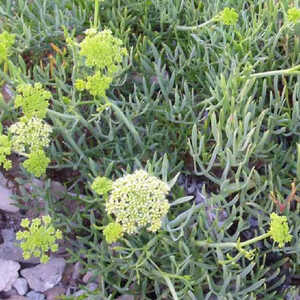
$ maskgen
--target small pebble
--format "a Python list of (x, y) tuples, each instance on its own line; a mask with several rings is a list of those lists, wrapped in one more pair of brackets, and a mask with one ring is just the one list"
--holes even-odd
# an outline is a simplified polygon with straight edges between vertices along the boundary
[(26, 297), (27, 296), (29, 300), (45, 300), (45, 296), (43, 294), (32, 291), (28, 293), (27, 293)]
[(23, 296), (24, 295), (26, 294), (28, 290), (28, 286), (27, 281), (23, 278), (19, 278), (13, 283), (13, 287), (17, 290), (18, 294)]

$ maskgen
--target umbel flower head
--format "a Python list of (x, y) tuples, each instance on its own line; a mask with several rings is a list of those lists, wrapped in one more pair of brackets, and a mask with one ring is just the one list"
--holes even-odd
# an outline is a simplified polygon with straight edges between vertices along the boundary
[(234, 25), (237, 23), (238, 17), (238, 13), (234, 10), (236, 9), (226, 7), (223, 11), (218, 14), (215, 18), (214, 17), (215, 21), (218, 21), (223, 23), (226, 25)]
[(55, 230), (54, 226), (51, 223), (52, 221), (50, 216), (44, 216), (41, 218), (34, 218), (31, 222), (26, 218), (22, 220), (21, 225), (24, 229), (24, 231), (18, 231), (16, 235), (16, 239), (21, 241), (20, 247), (21, 247), (23, 251), (23, 255), (24, 259), (28, 259), (32, 256), (39, 257), (42, 263), (46, 263), (49, 259), (47, 252), (50, 250), (55, 253), (58, 249), (58, 245), (55, 240), (62, 239), (62, 232), (59, 230)]
[(110, 223), (104, 228), (103, 233), (107, 242), (108, 243), (110, 244), (116, 242), (121, 236), (122, 238), (123, 232), (123, 228), (119, 223), (113, 222), (111, 223)]
[(80, 44), (80, 55), (86, 57), (85, 64), (89, 67), (94, 67), (98, 70), (103, 71), (108, 74), (114, 74), (119, 68), (120, 63), (122, 62), (123, 56), (127, 55), (127, 51), (126, 48), (122, 47), (123, 44), (121, 40), (113, 36), (111, 30), (104, 30), (98, 33), (94, 28), (86, 30), (86, 36)]
[(300, 21), (300, 9), (294, 7), (289, 9), (287, 15), (288, 13), (288, 21), (295, 24)]
[(80, 91), (82, 91), (85, 89), (89, 91), (91, 95), (96, 96), (98, 96), (106, 98), (106, 91), (109, 87), (112, 81), (112, 77), (111, 77), (104, 75), (99, 71), (97, 71), (94, 75), (88, 76), (85, 81), (81, 79), (77, 80), (75, 83), (75, 88)]
[(11, 168), (12, 164), (10, 160), (7, 160), (6, 156), (10, 155), (11, 153), (11, 149), (12, 147), (10, 139), (5, 135), (0, 135), (0, 166), (3, 165), (3, 167), (7, 170)]
[(98, 195), (106, 195), (110, 192), (112, 188), (112, 184), (113, 182), (109, 179), (105, 177), (101, 177), (100, 176), (96, 177), (91, 187)]
[(131, 174), (127, 175), (114, 181), (112, 185), (112, 189), (109, 197), (106, 203), (106, 212), (115, 216), (116, 222), (122, 226), (124, 232), (131, 234), (136, 233), (140, 227), (148, 226), (148, 231), (156, 232), (161, 226), (161, 218), (167, 214), (169, 208), (169, 204), (166, 196), (170, 189), (168, 185), (154, 176), (149, 175), (145, 170), (138, 170)]
[(15, 108), (21, 107), (24, 115), (23, 119), (29, 120), (34, 117), (42, 119), (46, 116), (47, 110), (49, 105), (48, 101), (51, 97), (51, 93), (43, 89), (41, 83), (35, 83), (34, 86), (27, 84), (22, 84), (17, 87), (17, 90), (20, 94), (16, 96), (15, 103)]
[(286, 216), (279, 216), (275, 213), (272, 213), (270, 217), (271, 217), (271, 220), (269, 232), (272, 239), (280, 245), (277, 246), (281, 248), (283, 247), (285, 243), (287, 243), (291, 241), (292, 237), (289, 233), (289, 227), (288, 225)]
[(8, 131), (11, 136), (12, 150), (20, 153), (33, 152), (44, 148), (48, 146), (50, 142), (49, 136), (52, 131), (52, 127), (42, 120), (34, 117), (25, 122), (20, 121), (10, 126)]
[(15, 35), (9, 33), (5, 31), (0, 34), (0, 64), (3, 62), (7, 61), (9, 56), (10, 56), (10, 49), (14, 43), (15, 41)]
[(24, 161), (23, 165), (26, 170), (32, 174), (37, 177), (40, 177), (41, 175), (45, 174), (46, 170), (47, 167), (50, 162), (50, 160), (46, 155), (43, 150), (38, 150), (29, 154), (29, 155), (28, 159)]

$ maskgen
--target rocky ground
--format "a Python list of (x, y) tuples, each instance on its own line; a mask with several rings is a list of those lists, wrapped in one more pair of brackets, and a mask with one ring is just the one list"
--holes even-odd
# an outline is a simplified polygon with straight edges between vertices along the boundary
[[(98, 283), (91, 272), (83, 272), (79, 263), (68, 263), (67, 259), (66, 250), (58, 251), (56, 255), (52, 255), (48, 263), (42, 265), (37, 258), (33, 258), (25, 261), (22, 255), (22, 251), (16, 240), (16, 233), (19, 229), (21, 219), (25, 217), (30, 217), (30, 210), (25, 213), (15, 206), (15, 201), (12, 197), (16, 190), (15, 183), (0, 173), (0, 193), (1, 197), (0, 206), (0, 300), (4, 299), (15, 300), (52, 300), (59, 299), (58, 296), (70, 296), (75, 300), (78, 296), (86, 294), (86, 290), (92, 291), (98, 288)], [(59, 198), (59, 193), (63, 193), (64, 187), (57, 182), (53, 183), (52, 190)], [(122, 295), (117, 300), (134, 300), (133, 296), (127, 295)], [(34, 184), (41, 185), (43, 183), (37, 180)], [(30, 186), (24, 187), (30, 189)]]

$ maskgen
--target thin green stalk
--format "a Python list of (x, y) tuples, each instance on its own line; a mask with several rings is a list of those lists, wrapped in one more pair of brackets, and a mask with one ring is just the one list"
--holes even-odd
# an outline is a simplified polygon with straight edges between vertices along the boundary
[(47, 113), (51, 116), (59, 117), (63, 119), (69, 119), (78, 121), (82, 123), (82, 125), (89, 129), (93, 134), (96, 138), (97, 137), (97, 133), (91, 124), (80, 115), (70, 115), (62, 113), (60, 113), (50, 109), (48, 109)]
[(300, 65), (297, 65), (297, 66), (287, 69), (281, 70), (277, 70), (264, 72), (252, 74), (251, 73), (250, 78), (258, 78), (272, 76), (285, 75), (300, 74)]
[(210, 24), (215, 22), (215, 18), (213, 18), (199, 25), (193, 26), (179, 26), (181, 25), (176, 26), (176, 29), (180, 31), (194, 31), (200, 29), (201, 29), (206, 26)]
[(268, 232), (259, 236), (246, 241), (241, 243), (235, 242), (216, 243), (211, 243), (204, 241), (197, 241), (196, 244), (197, 246), (201, 246), (219, 248), (237, 248), (238, 246), (241, 248), (257, 242), (264, 239), (269, 237), (271, 235), (270, 232)]
[(94, 28), (97, 28), (98, 26), (98, 20), (99, 4), (99, 0), (95, 0), (94, 16)]
[(110, 104), (115, 113), (119, 119), (119, 120), (123, 121), (133, 136), (135, 140), (139, 145), (142, 149), (144, 148), (143, 143), (141, 139), (132, 122), (127, 118), (119, 107), (111, 101), (109, 101)]

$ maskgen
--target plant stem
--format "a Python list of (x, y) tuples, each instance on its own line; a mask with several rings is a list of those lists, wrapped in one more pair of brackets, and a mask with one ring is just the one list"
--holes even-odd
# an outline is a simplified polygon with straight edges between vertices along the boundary
[[(238, 244), (239, 243), (235, 242), (217, 243), (211, 243), (204, 241), (197, 241), (196, 244), (198, 246), (202, 246), (220, 248), (237, 248)], [(270, 233), (268, 232), (259, 236), (246, 241), (239, 244), (240, 247), (244, 247), (264, 239), (270, 236)]]
[(207, 25), (211, 24), (211, 23), (215, 22), (215, 18), (213, 18), (199, 25), (193, 26), (179, 26), (181, 25), (176, 26), (176, 29), (180, 31), (194, 31), (200, 29), (201, 29)]
[(94, 16), (94, 28), (96, 29), (98, 26), (98, 20), (99, 4), (99, 0), (95, 0)]
[(268, 232), (266, 233), (265, 233), (257, 237), (251, 239), (244, 242), (240, 243), (240, 246), (243, 247), (250, 245), (250, 244), (255, 243), (259, 241), (269, 237), (271, 234), (272, 233)]
[(300, 74), (300, 65), (297, 65), (297, 66), (287, 69), (264, 72), (252, 74), (251, 73), (250, 78), (256, 78), (272, 76), (283, 75)]

